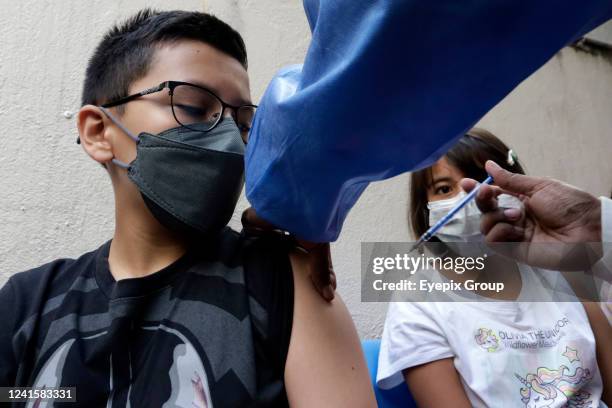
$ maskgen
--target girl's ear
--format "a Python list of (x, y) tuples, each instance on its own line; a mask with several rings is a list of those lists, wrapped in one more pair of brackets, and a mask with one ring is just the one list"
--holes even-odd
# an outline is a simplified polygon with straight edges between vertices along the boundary
[(77, 126), (82, 147), (90, 157), (101, 164), (105, 164), (112, 160), (114, 156), (111, 142), (109, 136), (108, 122), (105, 115), (100, 108), (94, 105), (85, 105), (79, 111), (77, 117)]

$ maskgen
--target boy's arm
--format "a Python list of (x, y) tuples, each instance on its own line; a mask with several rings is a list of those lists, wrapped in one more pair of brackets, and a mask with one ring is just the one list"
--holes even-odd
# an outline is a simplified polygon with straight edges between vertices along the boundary
[[(330, 301), (334, 298), (336, 286), (336, 279), (332, 264), (329, 243), (313, 243), (304, 241), (297, 239), (296, 244), (309, 253), (310, 259), (310, 263), (314, 265), (314, 270), (310, 277), (317, 291), (325, 300)], [(258, 216), (253, 208), (249, 206), (242, 214), (241, 220), (244, 232), (250, 235), (258, 236), (270, 234), (275, 235), (284, 235), (284, 232), (265, 220)]]
[(285, 383), (289, 402), (292, 407), (375, 407), (376, 404), (367, 368), (357, 333), (350, 315), (339, 295), (331, 302), (327, 302), (317, 293), (310, 276), (313, 271), (307, 255), (294, 251), (291, 255), (295, 291), (293, 324), (285, 370)]

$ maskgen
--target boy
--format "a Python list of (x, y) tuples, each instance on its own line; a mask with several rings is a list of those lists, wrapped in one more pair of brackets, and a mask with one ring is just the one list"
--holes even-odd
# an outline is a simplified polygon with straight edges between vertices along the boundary
[(197, 406), (371, 406), (375, 404), (357, 335), (349, 315), (340, 298), (328, 303), (317, 294), (309, 278), (317, 271), (308, 255), (292, 251), (282, 240), (271, 238), (248, 239), (225, 227), (242, 188), (244, 145), (255, 109), (250, 96), (246, 51), (240, 35), (220, 20), (203, 13), (178, 11), (160, 12), (145, 10), (107, 33), (90, 59), (84, 84), (82, 105), (77, 118), (80, 143), (89, 156), (108, 170), (115, 196), (115, 230), (112, 240), (75, 260), (62, 259), (13, 276), (0, 291), (0, 311), (7, 321), (0, 333), (0, 386), (29, 386), (39, 389), (75, 387), (78, 406)]

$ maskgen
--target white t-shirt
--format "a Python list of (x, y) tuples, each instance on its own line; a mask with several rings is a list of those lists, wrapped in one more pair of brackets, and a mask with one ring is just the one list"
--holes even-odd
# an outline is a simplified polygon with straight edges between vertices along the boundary
[[(404, 381), (402, 371), (407, 368), (445, 358), (452, 358), (468, 397), (474, 407), (530, 407), (565, 407), (569, 401), (571, 407), (606, 407), (600, 400), (603, 388), (595, 354), (595, 340), (584, 308), (580, 302), (520, 302), (521, 298), (534, 299), (532, 291), (545, 290), (540, 278), (557, 280), (562, 276), (556, 272), (539, 270), (523, 265), (519, 265), (523, 288), (516, 302), (491, 301), (471, 302), (391, 302), (386, 319), (379, 358), (377, 381), (379, 388), (391, 388)], [(432, 384), (432, 388), (444, 389), (444, 384)], [(435, 271), (424, 271), (430, 273), (440, 274)]]

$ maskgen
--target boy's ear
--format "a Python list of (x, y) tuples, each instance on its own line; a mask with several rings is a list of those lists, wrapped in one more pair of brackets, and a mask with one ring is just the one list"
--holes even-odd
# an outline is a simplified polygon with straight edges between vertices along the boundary
[(104, 165), (113, 159), (114, 155), (107, 126), (108, 122), (106, 117), (102, 110), (96, 106), (92, 105), (85, 105), (79, 111), (77, 117), (77, 125), (81, 144), (83, 148), (90, 157), (96, 161)]

